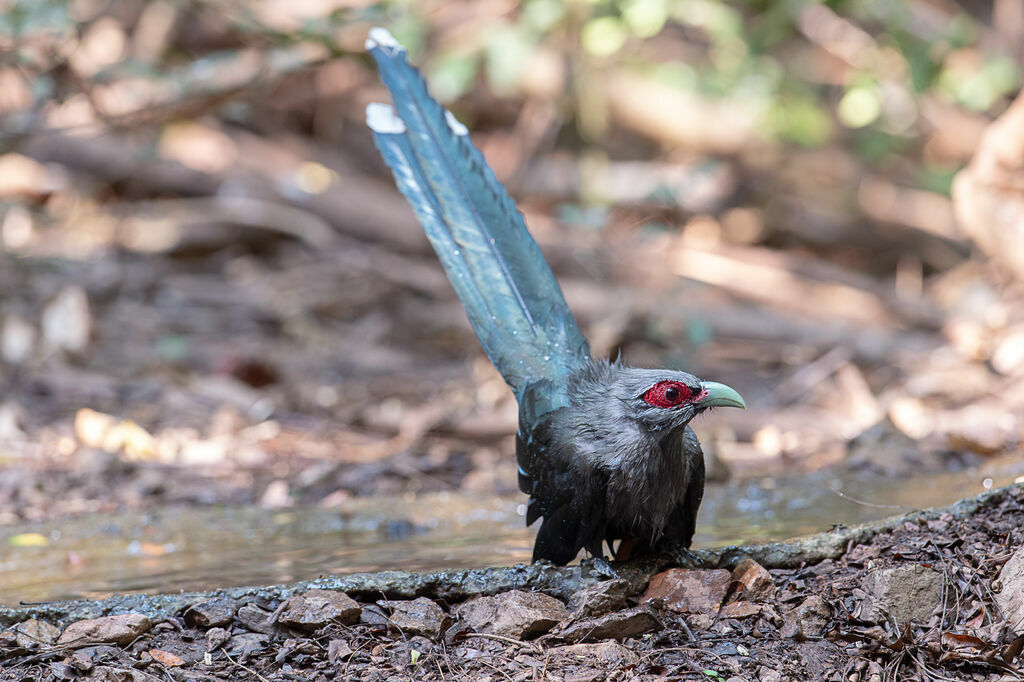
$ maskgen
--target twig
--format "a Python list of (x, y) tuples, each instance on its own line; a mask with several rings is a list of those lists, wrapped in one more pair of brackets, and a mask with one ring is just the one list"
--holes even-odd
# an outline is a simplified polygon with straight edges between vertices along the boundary
[(510, 644), (531, 648), (536, 654), (543, 654), (544, 650), (539, 646), (508, 637), (490, 633), (464, 633), (462, 637), (472, 637), (485, 638), (504, 642)]
[(479, 658), (479, 662), (484, 665), (498, 673), (504, 676), (509, 682), (513, 682), (513, 678), (507, 673), (496, 666), (484, 660), (480, 659)]
[(254, 670), (232, 659), (225, 649), (221, 647), (221, 651), (229, 661), (234, 665), (257, 677), (260, 680), (264, 682), (269, 682), (269, 680)]
[(859, 505), (872, 508), (883, 509), (902, 509), (917, 512), (924, 511), (918, 508), (906, 505), (894, 504), (885, 504), (873, 503), (853, 497), (844, 492), (838, 488), (831, 488), (831, 492), (844, 499)]

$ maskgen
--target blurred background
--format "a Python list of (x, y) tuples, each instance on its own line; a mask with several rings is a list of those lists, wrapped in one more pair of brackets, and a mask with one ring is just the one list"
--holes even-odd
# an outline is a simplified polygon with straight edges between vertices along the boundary
[(522, 209), (597, 356), (622, 354), (634, 365), (678, 367), (738, 388), (751, 409), (715, 412), (696, 423), (713, 474), (697, 531), (700, 546), (783, 537), (955, 500), (1021, 477), (1024, 410), (1024, 210), (1024, 105), (1012, 105), (1021, 81), (1024, 12), (1018, 2), (839, 0), (518, 0), (364, 2), (333, 0), (0, 0), (0, 579), (0, 601), (281, 581), (362, 569), (474, 566), (528, 560), (533, 531), (524, 528), (512, 453), (517, 405), (481, 351), (435, 257), (377, 154), (363, 119), (365, 104), (388, 99), (362, 46), (370, 26), (386, 26), (406, 45), (436, 94), (463, 121)]

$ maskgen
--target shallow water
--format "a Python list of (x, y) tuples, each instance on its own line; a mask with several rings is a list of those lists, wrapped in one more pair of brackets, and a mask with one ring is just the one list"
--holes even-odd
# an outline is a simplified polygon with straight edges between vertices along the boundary
[[(341, 508), (276, 511), (253, 508), (168, 508), (141, 514), (112, 516), (94, 515), (53, 523), (0, 529), (0, 604), (79, 597), (98, 598), (121, 592), (167, 592), (295, 581), (324, 575), (388, 569), (469, 568), (529, 561), (534, 530), (523, 527), (523, 498), (474, 498), (451, 494), (351, 500)], [(1024, 460), (1014, 458), (993, 462), (977, 470), (910, 479), (839, 480), (825, 474), (783, 479), (761, 479), (721, 486), (709, 486), (701, 509), (695, 547), (781, 539), (826, 529), (838, 523), (851, 524), (949, 503), (1007, 483), (1024, 474)]]

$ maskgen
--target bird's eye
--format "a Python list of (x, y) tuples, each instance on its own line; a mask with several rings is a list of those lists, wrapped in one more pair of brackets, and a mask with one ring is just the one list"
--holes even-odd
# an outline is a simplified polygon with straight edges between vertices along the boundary
[(692, 398), (693, 394), (690, 388), (681, 382), (675, 381), (662, 381), (655, 384), (644, 393), (643, 400), (650, 405), (657, 407), (666, 408), (676, 407), (687, 402)]

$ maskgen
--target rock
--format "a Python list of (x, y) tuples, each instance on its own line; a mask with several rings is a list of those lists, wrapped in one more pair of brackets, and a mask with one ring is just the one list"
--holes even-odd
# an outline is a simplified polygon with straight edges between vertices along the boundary
[(185, 622), (190, 626), (204, 628), (225, 626), (231, 622), (235, 615), (234, 605), (230, 601), (223, 599), (215, 599), (190, 606), (184, 613)]
[(1018, 631), (1024, 621), (1024, 548), (1018, 548), (1001, 569), (998, 580), (999, 588), (995, 595), (995, 600), (1006, 619)]
[(577, 664), (581, 663), (593, 665), (598, 664), (605, 670), (621, 669), (638, 665), (640, 660), (638, 655), (622, 644), (615, 642), (603, 642), (591, 644), (577, 644), (558, 647), (549, 650), (552, 662), (561, 662), (565, 664)]
[(338, 661), (347, 660), (354, 652), (346, 640), (338, 639), (333, 639), (328, 644), (328, 659), (331, 664), (337, 664)]
[(814, 595), (804, 600), (801, 605), (786, 614), (785, 621), (780, 633), (784, 637), (793, 638), (799, 640), (821, 637), (824, 633), (832, 614), (830, 608), (820, 596)]
[(886, 615), (891, 616), (901, 628), (911, 621), (926, 622), (934, 610), (940, 605), (942, 597), (942, 575), (936, 571), (920, 564), (905, 564), (899, 566), (873, 571), (863, 579), (863, 589), (872, 597), (873, 605), (867, 617), (868, 621), (879, 622), (886, 620)]
[(279, 623), (309, 632), (314, 631), (332, 622), (351, 624), (359, 621), (361, 610), (360, 605), (343, 592), (328, 590), (314, 589), (288, 599), (278, 619)]
[(388, 626), (389, 618), (385, 611), (378, 606), (371, 604), (363, 607), (361, 611), (359, 622), (371, 626)]
[(16, 645), (29, 649), (52, 645), (61, 634), (60, 629), (46, 622), (35, 619), (29, 619), (14, 625), (11, 629), (15, 634)]
[(491, 633), (518, 639), (525, 639), (543, 634), (562, 621), (568, 619), (569, 613), (565, 606), (559, 600), (541, 593), (512, 590), (495, 596), (475, 598), (461, 604), (457, 609), (458, 616), (475, 631)]
[(130, 613), (121, 615), (103, 617), (79, 621), (71, 624), (67, 627), (58, 639), (58, 644), (67, 644), (87, 642), (123, 644), (128, 644), (150, 629), (151, 624), (148, 618), (141, 614)]
[(414, 600), (380, 601), (378, 605), (391, 611), (389, 626), (406, 635), (420, 635), (436, 639), (452, 624), (453, 620), (433, 601), (425, 597), (421, 597)]
[(231, 638), (230, 632), (224, 628), (218, 627), (212, 627), (206, 632), (207, 651), (213, 652), (224, 646)]
[(625, 607), (630, 588), (629, 582), (623, 579), (615, 579), (602, 582), (575, 593), (569, 601), (568, 608), (574, 617), (583, 617), (600, 616)]
[(263, 634), (271, 634), (274, 630), (274, 625), (270, 619), (272, 614), (252, 604), (246, 604), (239, 608), (236, 615), (237, 620), (245, 627), (251, 631)]
[(225, 649), (231, 656), (242, 656), (247, 657), (265, 648), (269, 640), (269, 635), (258, 633), (243, 633), (233, 636)]
[(747, 600), (757, 602), (768, 601), (774, 598), (777, 590), (769, 572), (754, 560), (748, 557), (741, 562), (733, 569), (731, 577), (743, 585), (742, 597)]
[(4, 630), (0, 632), (0, 649), (14, 648), (20, 645), (17, 642), (17, 634), (12, 630)]
[(645, 602), (649, 600), (661, 600), (668, 609), (684, 613), (713, 613), (717, 612), (725, 596), (733, 575), (725, 569), (703, 570), (681, 569), (670, 569), (654, 576), (642, 598)]
[(763, 666), (758, 669), (758, 682), (783, 682), (783, 677), (782, 673), (774, 669)]
[(647, 607), (640, 607), (616, 612), (597, 618), (571, 622), (553, 632), (553, 637), (560, 640), (576, 642), (609, 639), (624, 639), (633, 638), (645, 633), (659, 630), (664, 626)]
[(723, 619), (729, 618), (736, 619), (740, 619), (760, 614), (762, 609), (760, 605), (750, 601), (740, 601), (727, 604), (720, 609), (719, 613), (719, 617)]

